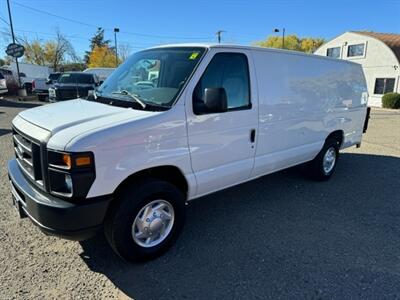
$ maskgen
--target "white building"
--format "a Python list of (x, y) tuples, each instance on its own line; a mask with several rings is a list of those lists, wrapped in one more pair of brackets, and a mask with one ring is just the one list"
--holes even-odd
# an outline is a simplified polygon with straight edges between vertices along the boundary
[(366, 79), (368, 88), (370, 106), (381, 106), (381, 99), (383, 94), (390, 92), (396, 92), (400, 93), (400, 34), (388, 34), (363, 31), (361, 32), (352, 31), (346, 32), (326, 43), (316, 50), (314, 54), (353, 61), (362, 65)]

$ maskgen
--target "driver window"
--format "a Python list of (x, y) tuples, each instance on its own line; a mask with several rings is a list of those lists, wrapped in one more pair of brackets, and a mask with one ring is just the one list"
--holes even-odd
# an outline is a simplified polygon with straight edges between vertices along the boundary
[(208, 113), (204, 101), (204, 93), (206, 88), (224, 88), (227, 96), (228, 107), (228, 111), (246, 109), (251, 108), (248, 63), (246, 55), (239, 53), (217, 53), (212, 59), (197, 85), (193, 94), (193, 106), (195, 114), (204, 114)]

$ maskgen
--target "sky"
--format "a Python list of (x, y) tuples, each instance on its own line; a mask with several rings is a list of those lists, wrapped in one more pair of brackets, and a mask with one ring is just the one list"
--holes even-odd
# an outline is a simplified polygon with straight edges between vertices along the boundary
[[(321, 37), (328, 40), (346, 31), (357, 30), (366, 30), (380, 32), (400, 33), (400, 0), (337, 0), (333, 1), (299, 0), (213, 0), (180, 1), (170, 0), (141, 0), (10, 0), (16, 36), (45, 41), (54, 37), (57, 28), (70, 40), (76, 51), (81, 56), (89, 46), (89, 40), (99, 26), (105, 28), (106, 39), (114, 40), (113, 27), (121, 28), (117, 38), (119, 43), (128, 44), (134, 51), (161, 44), (183, 42), (215, 42), (217, 30), (224, 30), (222, 42), (248, 45), (255, 41), (262, 40), (273, 33), (274, 28), (285, 28), (286, 34), (295, 34), (299, 36)], [(6, 0), (0, 0), (0, 49), (4, 49), (9, 41), (8, 14)], [(4, 52), (0, 52), (1, 58)]]

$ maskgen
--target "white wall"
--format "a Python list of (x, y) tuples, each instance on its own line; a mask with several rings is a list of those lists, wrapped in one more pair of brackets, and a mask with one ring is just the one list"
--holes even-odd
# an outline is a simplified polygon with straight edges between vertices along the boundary
[[(378, 78), (395, 78), (395, 83), (394, 92), (400, 92), (400, 86), (399, 82), (400, 78), (400, 69), (399, 62), (390, 48), (382, 42), (374, 38), (360, 34), (351, 32), (347, 32), (328, 42), (315, 51), (315, 54), (319, 55), (326, 56), (328, 48), (337, 47), (341, 47), (341, 54), (340, 58), (361, 64), (366, 78), (369, 96), (369, 106), (381, 106), (381, 99), (382, 95), (374, 95), (375, 79)], [(347, 57), (348, 45), (361, 44), (361, 43), (365, 44), (364, 56), (360, 57)], [(397, 69), (393, 67), (397, 65)]]

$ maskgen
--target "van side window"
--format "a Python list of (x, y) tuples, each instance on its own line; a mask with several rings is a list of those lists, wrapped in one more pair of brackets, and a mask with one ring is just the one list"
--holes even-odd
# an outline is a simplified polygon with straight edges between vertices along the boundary
[(201, 78), (195, 88), (193, 95), (193, 106), (194, 112), (196, 115), (209, 113), (204, 103), (205, 88), (224, 88), (227, 96), (228, 107), (228, 111), (246, 109), (251, 109), (248, 61), (246, 55), (239, 53), (217, 53), (210, 62)]

